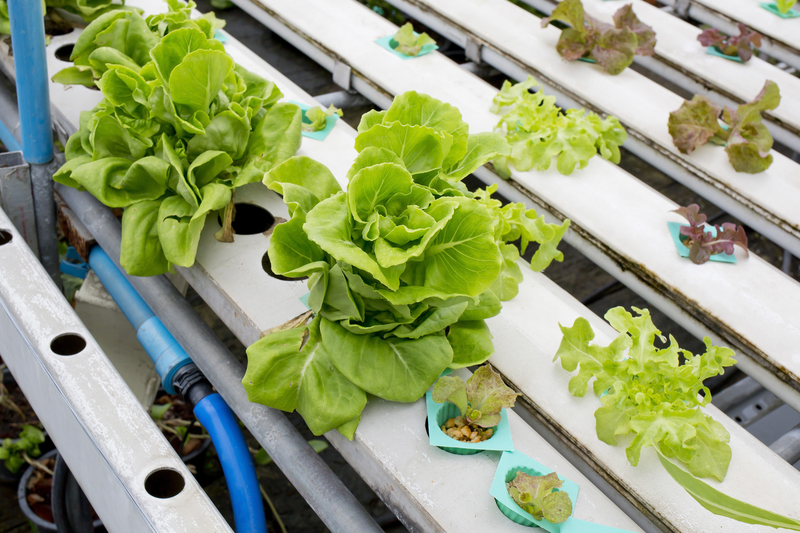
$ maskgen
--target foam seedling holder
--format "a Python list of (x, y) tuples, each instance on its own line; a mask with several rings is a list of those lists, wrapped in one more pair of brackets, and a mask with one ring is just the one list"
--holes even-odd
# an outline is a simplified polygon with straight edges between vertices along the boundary
[(792, 8), (786, 13), (781, 13), (777, 7), (777, 3), (764, 2), (759, 5), (766, 10), (779, 17), (784, 19), (788, 19), (800, 17), (800, 12)]
[[(334, 127), (337, 121), (340, 117), (336, 114), (326, 117), (326, 126), (322, 130), (310, 132), (306, 131), (301, 132), (302, 136), (320, 141), (324, 141)], [(302, 119), (304, 124), (309, 124), (310, 122), (306, 117), (306, 112), (313, 106), (309, 106), (296, 101), (290, 101), (290, 103), (297, 105), (302, 110)]]
[[(415, 56), (405, 54), (396, 50), (397, 44), (392, 35), (381, 38), (374, 42), (401, 59), (405, 60), (418, 58), (436, 50), (439, 48), (437, 44), (427, 44), (422, 47), (419, 53)], [(420, 35), (416, 32), (414, 32), (415, 37)]]
[(441, 428), (447, 420), (461, 415), (457, 406), (451, 402), (437, 403), (432, 400), (432, 391), (427, 391), (426, 400), (429, 440), (430, 444), (450, 453), (461, 455), (470, 455), (479, 453), (483, 451), (510, 451), (514, 450), (506, 409), (501, 409), (501, 420), (494, 430), (493, 436), (483, 442), (475, 443), (469, 443), (456, 440), (444, 433)]
[[(681, 242), (680, 235), (680, 228), (684, 226), (688, 227), (688, 224), (683, 224), (676, 222), (668, 222), (667, 224), (673, 241), (680, 256), (685, 258), (689, 257), (690, 250)], [(737, 260), (733, 254), (720, 253), (709, 256), (711, 261), (729, 263), (736, 263)], [(706, 224), (705, 227), (706, 233), (710, 233), (714, 236), (716, 236), (716, 229), (712, 226)]]
[(726, 59), (732, 61), (740, 63), (744, 63), (742, 59), (737, 55), (731, 56), (723, 53), (715, 46), (710, 46), (706, 48), (706, 53), (710, 55)]

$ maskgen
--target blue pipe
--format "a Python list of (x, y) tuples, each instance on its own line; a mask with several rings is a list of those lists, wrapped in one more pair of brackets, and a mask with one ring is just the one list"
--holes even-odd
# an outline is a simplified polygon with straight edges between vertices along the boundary
[[(218, 453), (231, 497), (235, 523), (237, 531), (251, 533), (267, 533), (267, 527), (259, 485), (251, 455), (232, 411), (218, 393), (213, 393), (198, 402), (193, 410), (197, 419), (208, 432)], [(261, 508), (261, 512), (253, 511)]]
[(90, 252), (89, 262), (92, 269), (116, 302), (136, 331), (138, 339), (156, 365), (156, 370), (161, 378), (164, 389), (170, 394), (176, 394), (173, 384), (173, 378), (176, 371), (183, 366), (192, 362), (188, 355), (169, 332), (101, 247), (95, 245)]
[(20, 117), (23, 154), (26, 161), (33, 164), (45, 164), (53, 159), (53, 144), (45, 45), (43, 2), (36, 0), (8, 0), (7, 6), (9, 15), (14, 58), (18, 104)]
[[(232, 411), (218, 393), (211, 393), (196, 402), (194, 412), (197, 419), (208, 432), (217, 451), (230, 492), (235, 521), (238, 531), (244, 533), (267, 533), (266, 520), (259, 485), (251, 455)], [(89, 253), (89, 264), (137, 332), (137, 338), (153, 360), (165, 390), (174, 395), (173, 378), (177, 370), (192, 362), (190, 358), (106, 253), (98, 246), (94, 246)]]
[(11, 132), (4, 123), (0, 120), (0, 140), (9, 152), (23, 151), (20, 144)]

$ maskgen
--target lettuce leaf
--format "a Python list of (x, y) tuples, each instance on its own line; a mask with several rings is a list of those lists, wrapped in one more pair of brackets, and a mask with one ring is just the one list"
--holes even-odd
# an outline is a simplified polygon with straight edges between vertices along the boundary
[(776, 109), (780, 102), (780, 95), (778, 85), (768, 79), (761, 91), (752, 102), (740, 105), (735, 111), (725, 106), (724, 113), (722, 108), (706, 97), (696, 94), (691, 101), (685, 101), (679, 109), (670, 113), (668, 124), (669, 131), (675, 145), (682, 153), (688, 154), (698, 147), (710, 142), (717, 144), (724, 144), (730, 163), (737, 172), (756, 173), (762, 172), (771, 166), (773, 158), (769, 152), (772, 147), (773, 139), (763, 122), (761, 112)]
[(323, 109), (318, 106), (312, 107), (305, 111), (305, 118), (308, 122), (304, 122), (302, 127), (303, 131), (311, 132), (323, 130), (326, 126), (327, 118), (335, 114), (340, 117), (343, 116), (343, 111), (332, 104), (326, 109)]
[(592, 59), (609, 74), (616, 75), (620, 73), (632, 63), (635, 55), (653, 56), (656, 41), (654, 29), (640, 21), (633, 11), (631, 3), (622, 7), (614, 15), (615, 25), (605, 24), (585, 13), (581, 0), (564, 0), (558, 4), (550, 16), (543, 19), (540, 25), (544, 28), (554, 20), (569, 26), (562, 30), (556, 49), (563, 58), (569, 61), (573, 61), (583, 58)]
[(637, 466), (643, 447), (652, 446), (663, 455), (682, 462), (694, 476), (713, 477), (721, 482), (725, 477), (731, 457), (728, 434), (724, 427), (699, 409), (711, 401), (710, 391), (702, 383), (708, 378), (723, 373), (725, 368), (735, 364), (732, 350), (712, 345), (709, 338), (705, 337), (706, 351), (703, 355), (694, 355), (680, 348), (671, 336), (669, 345), (660, 349), (655, 346), (655, 339), (666, 340), (654, 325), (647, 310), (633, 309), (639, 316), (633, 316), (620, 306), (609, 310), (605, 318), (620, 334), (605, 348), (592, 343), (594, 333), (588, 321), (578, 317), (571, 328), (560, 326), (564, 336), (553, 361), (560, 359), (563, 368), (569, 372), (579, 371), (569, 381), (569, 391), (580, 398), (587, 393), (589, 382), (593, 380), (593, 389), (603, 405), (595, 413), (597, 435), (600, 440), (612, 446), (617, 445), (617, 438), (631, 434), (635, 435), (625, 451), (632, 466)]
[(776, 0), (776, 2), (779, 12), (784, 13), (788, 13), (796, 3), (797, 0)]
[(577, 168), (583, 169), (590, 159), (599, 152), (602, 157), (618, 164), (621, 156), (619, 147), (627, 139), (627, 134), (616, 117), (610, 116), (604, 119), (593, 113), (586, 113), (582, 110), (570, 109), (564, 113), (555, 103), (555, 97), (545, 95), (542, 89), (532, 94), (529, 90), (539, 85), (535, 79), (529, 76), (526, 81), (516, 84), (506, 80), (497, 96), (493, 100), (491, 111), (502, 117), (497, 126), (497, 131), (504, 133), (511, 147), (511, 155), (495, 160), (495, 167), (504, 178), (509, 176), (508, 164), (512, 162), (517, 170), (548, 170), (554, 158), (560, 174), (569, 175)]
[(500, 421), (500, 413), (503, 408), (513, 408), (518, 394), (505, 385), (500, 375), (488, 365), (482, 365), (465, 382), (458, 376), (450, 375), (440, 377), (434, 386), (433, 395), (433, 400), (438, 403), (449, 401), (457, 406), (468, 424), (472, 424), (485, 428), (495, 427)]

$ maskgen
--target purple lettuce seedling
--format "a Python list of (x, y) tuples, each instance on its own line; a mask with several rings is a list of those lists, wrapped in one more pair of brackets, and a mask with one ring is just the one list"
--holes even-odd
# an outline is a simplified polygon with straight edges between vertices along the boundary
[(563, 483), (554, 472), (541, 476), (533, 476), (518, 470), (515, 479), (507, 483), (507, 489), (510, 496), (522, 509), (530, 514), (537, 520), (546, 520), (552, 523), (561, 523), (567, 520), (572, 512), (572, 503), (567, 493), (559, 490)]
[(752, 31), (743, 24), (739, 23), (738, 28), (741, 35), (735, 36), (728, 36), (721, 33), (718, 29), (712, 28), (705, 29), (698, 37), (698, 41), (704, 46), (713, 46), (721, 53), (728, 56), (737, 56), (744, 62), (749, 61), (753, 54), (752, 47), (759, 48), (761, 45), (761, 34)]
[(695, 95), (691, 101), (685, 101), (678, 110), (671, 112), (668, 121), (668, 128), (674, 144), (681, 153), (689, 154), (695, 149), (709, 142), (724, 146), (730, 162), (736, 172), (755, 173), (763, 172), (771, 165), (773, 158), (769, 152), (773, 144), (773, 139), (763, 122), (761, 112), (777, 109), (781, 99), (778, 85), (768, 79), (763, 88), (753, 101), (745, 104), (739, 105), (735, 111), (727, 107), (723, 108), (704, 96)]
[(631, 4), (623, 6), (614, 14), (614, 25), (602, 22), (586, 14), (580, 0), (564, 0), (555, 8), (550, 17), (542, 19), (541, 27), (545, 27), (552, 21), (558, 21), (572, 26), (563, 29), (556, 48), (561, 57), (569, 61), (585, 58), (592, 59), (609, 74), (616, 75), (620, 73), (632, 63), (635, 55), (652, 56), (656, 42), (655, 32), (651, 27), (641, 22), (633, 12)]
[(706, 215), (699, 212), (699, 207), (696, 203), (686, 207), (682, 207), (673, 211), (681, 215), (689, 222), (690, 226), (680, 226), (681, 241), (690, 249), (689, 257), (695, 264), (702, 264), (708, 261), (712, 255), (723, 253), (732, 254), (735, 246), (739, 246), (748, 254), (747, 237), (743, 228), (732, 223), (725, 223), (720, 226), (715, 224), (716, 235), (706, 231), (705, 223), (707, 219)]
[(442, 427), (442, 431), (452, 438), (464, 442), (481, 442), (490, 438), (494, 433), (493, 428), (501, 421), (501, 408), (512, 408), (518, 395), (504, 383), (500, 375), (488, 365), (483, 365), (465, 383), (460, 377), (451, 375), (439, 378), (434, 387), (432, 398), (437, 403), (451, 402), (459, 408), (461, 416), (449, 419)]

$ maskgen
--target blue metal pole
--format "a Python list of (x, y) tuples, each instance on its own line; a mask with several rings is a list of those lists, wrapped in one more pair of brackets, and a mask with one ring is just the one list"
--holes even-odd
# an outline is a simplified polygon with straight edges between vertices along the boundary
[(46, 60), (43, 3), (39, 0), (7, 0), (12, 41), (19, 113), (20, 117), (23, 155), (30, 166), (40, 260), (56, 285), (61, 288), (56, 227), (57, 222), (52, 175), (55, 169), (51, 163), (53, 159), (53, 145), (49, 93), (49, 84)]
[(13, 50), (19, 112), (21, 121), (23, 155), (28, 163), (43, 164), (50, 162), (53, 158), (53, 145), (45, 44), (45, 38), (42, 2), (37, 0), (8, 0), (8, 6)]

